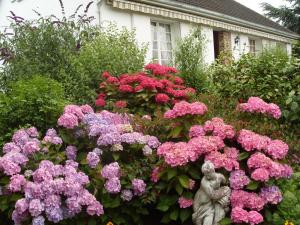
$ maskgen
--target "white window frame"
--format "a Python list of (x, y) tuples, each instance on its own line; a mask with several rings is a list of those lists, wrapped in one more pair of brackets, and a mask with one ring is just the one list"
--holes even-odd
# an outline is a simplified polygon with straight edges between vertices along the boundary
[[(151, 20), (151, 25), (150, 23), (151, 29), (151, 44), (152, 50), (151, 48), (152, 54), (152, 60), (159, 63), (163, 65), (173, 65), (173, 38), (172, 25), (171, 23), (154, 20)], [(170, 39), (169, 42), (165, 42), (167, 49), (162, 49), (161, 42), (162, 42), (160, 38), (160, 33), (158, 29), (161, 26), (159, 25), (169, 26), (169, 32), (167, 31), (165, 31), (165, 35), (170, 35)], [(167, 54), (170, 54), (170, 58), (168, 59), (164, 59), (162, 58), (162, 54), (163, 52), (167, 52)], [(154, 37), (154, 27), (155, 27), (157, 35), (156, 39), (152, 38)], [(154, 54), (153, 54), (155, 50), (157, 51), (158, 58), (154, 58)], [(154, 41), (158, 42), (157, 43), (157, 48), (158, 49), (154, 49)], [(169, 61), (166, 63), (162, 61), (164, 61)], [(168, 45), (170, 45), (170, 48), (168, 48)], [(155, 26), (152, 25), (156, 24), (155, 25)]]
[(249, 53), (255, 55), (256, 55), (257, 51), (257, 44), (255, 39), (249, 38)]

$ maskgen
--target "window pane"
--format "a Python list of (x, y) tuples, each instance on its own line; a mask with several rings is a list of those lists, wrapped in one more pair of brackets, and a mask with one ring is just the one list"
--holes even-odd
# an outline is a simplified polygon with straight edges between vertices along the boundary
[(171, 26), (168, 24), (165, 25), (166, 31), (167, 32), (171, 32)]
[(171, 43), (167, 43), (167, 50), (172, 50), (172, 44)]
[(161, 59), (163, 60), (168, 59), (168, 52), (166, 51), (162, 51), (161, 54)]
[(152, 55), (153, 53), (152, 58), (158, 60), (159, 56), (158, 58), (158, 51), (153, 50), (153, 51)]
[(155, 41), (153, 43), (153, 48), (154, 50), (158, 50), (158, 43), (159, 42)]
[(151, 22), (151, 26), (154, 27), (156, 26), (156, 22)]
[(166, 36), (166, 40), (167, 42), (171, 42), (171, 33), (167, 33)]

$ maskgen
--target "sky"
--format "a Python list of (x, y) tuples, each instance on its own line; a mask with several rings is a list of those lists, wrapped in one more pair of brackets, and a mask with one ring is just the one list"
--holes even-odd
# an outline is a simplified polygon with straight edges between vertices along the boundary
[(261, 14), (263, 14), (264, 13), (260, 5), (261, 3), (266, 2), (276, 7), (287, 4), (286, 3), (286, 1), (282, 0), (234, 0), (240, 3), (257, 12)]

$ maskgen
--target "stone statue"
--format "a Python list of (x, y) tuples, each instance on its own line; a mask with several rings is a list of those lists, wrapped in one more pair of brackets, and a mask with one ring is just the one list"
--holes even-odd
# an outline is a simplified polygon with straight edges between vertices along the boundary
[(195, 196), (193, 206), (194, 214), (193, 212), (192, 218), (195, 225), (219, 225), (219, 222), (224, 218), (226, 213), (229, 209), (230, 199), (230, 188), (227, 186), (221, 186), (221, 184), (226, 182), (225, 177), (221, 174), (215, 172), (214, 165), (210, 161), (206, 161), (203, 165), (202, 168), (203, 177), (201, 181), (201, 185)]

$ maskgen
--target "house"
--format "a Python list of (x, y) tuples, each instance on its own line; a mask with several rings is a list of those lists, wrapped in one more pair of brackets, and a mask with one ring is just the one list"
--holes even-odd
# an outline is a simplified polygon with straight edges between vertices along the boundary
[[(292, 45), (300, 36), (233, 0), (98, 0), (92, 7), (89, 12), (96, 18), (96, 23), (104, 26), (110, 22), (114, 22), (131, 30), (135, 29), (138, 43), (149, 43), (149, 49), (147, 55), (147, 61), (154, 60), (163, 64), (168, 64), (172, 62), (173, 58), (173, 51), (176, 45), (177, 40), (186, 36), (194, 26), (201, 26), (203, 34), (206, 40), (204, 58), (206, 63), (212, 63), (222, 51), (231, 51), (235, 58), (239, 59), (242, 54), (249, 53), (258, 54), (262, 49), (278, 46), (285, 50), (290, 55), (292, 50)], [(49, 4), (53, 5), (53, 1), (43, 0), (24, 0), (23, 2), (14, 4), (14, 8), (21, 4), (18, 15), (22, 16), (28, 7), (34, 8), (35, 5), (39, 6), (39, 10), (45, 12), (51, 8)], [(89, 1), (79, 0), (64, 0), (65, 9), (73, 9), (81, 3), (86, 3)], [(0, 27), (1, 25), (1, 15), (0, 17)]]

